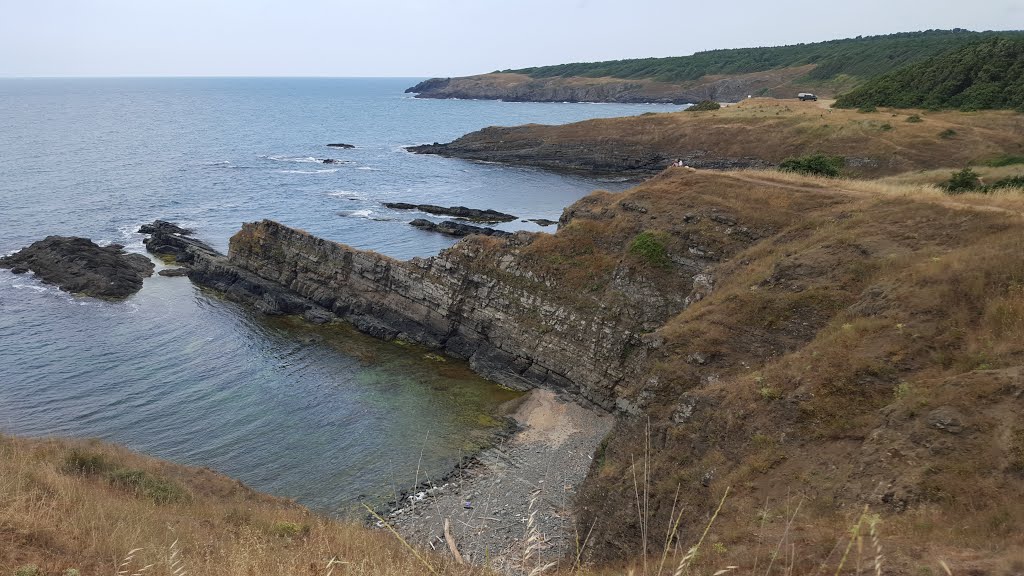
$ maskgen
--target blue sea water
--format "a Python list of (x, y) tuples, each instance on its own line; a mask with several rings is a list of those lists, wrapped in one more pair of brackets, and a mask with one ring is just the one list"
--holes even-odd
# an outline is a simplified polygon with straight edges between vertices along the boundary
[[(597, 188), (622, 190), (626, 183), (406, 153), (403, 146), (451, 139), (485, 126), (564, 122), (676, 109), (657, 105), (518, 103), (414, 99), (402, 91), (416, 79), (252, 79), (0, 79), (0, 253), (10, 253), (49, 234), (84, 236), (143, 252), (138, 225), (161, 217), (194, 228), (198, 236), (222, 250), (242, 222), (270, 218), (346, 244), (402, 258), (431, 255), (451, 245), (452, 239), (411, 228), (408, 221), (426, 215), (383, 208), (382, 201), (399, 201), (490, 208), (529, 218), (557, 219), (565, 206)], [(346, 513), (360, 500), (378, 501), (424, 477), (439, 474), (487, 439), (495, 423), (488, 415), (512, 394), (471, 374), (459, 361), (439, 362), (417, 348), (379, 342), (344, 328), (317, 329), (286, 319), (267, 319), (192, 286), (185, 278), (152, 277), (137, 295), (116, 304), (64, 294), (31, 278), (0, 270), (0, 433), (102, 438), (181, 463), (211, 467), (271, 493), (291, 497), (323, 512)], [(501, 228), (544, 230), (518, 220)], [(353, 143), (354, 149), (327, 148), (334, 142)]]

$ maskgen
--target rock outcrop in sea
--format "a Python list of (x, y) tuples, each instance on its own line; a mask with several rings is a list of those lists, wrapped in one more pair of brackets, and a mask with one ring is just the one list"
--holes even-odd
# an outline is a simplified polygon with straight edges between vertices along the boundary
[[(660, 290), (643, 275), (624, 267), (614, 276), (616, 300), (600, 304), (598, 310), (586, 311), (571, 293), (560, 289), (558, 278), (540, 276), (522, 255), (543, 235), (521, 232), (503, 238), (473, 237), (432, 258), (402, 261), (326, 240), (269, 220), (245, 224), (231, 239), (227, 257), (165, 225), (155, 226), (146, 246), (174, 256), (189, 269), (189, 279), (270, 314), (296, 314), (318, 323), (341, 318), (374, 337), (414, 341), (466, 360), (480, 375), (517, 390), (545, 386), (607, 410), (630, 409), (629, 404), (616, 401), (624, 395), (620, 387), (634, 388), (628, 377), (659, 341), (644, 335), (695, 298), (687, 292)], [(713, 257), (704, 255), (683, 257), (677, 266), (680, 274), (696, 276)], [(564, 221), (587, 213), (584, 205), (563, 217)]]
[(507, 222), (515, 220), (517, 216), (489, 209), (480, 209), (468, 208), (463, 206), (445, 207), (427, 204), (415, 204), (400, 202), (384, 202), (383, 205), (391, 209), (408, 210), (417, 210), (435, 215), (452, 216), (457, 218), (471, 221), (488, 223)]
[(144, 255), (124, 252), (122, 245), (114, 244), (99, 246), (89, 239), (80, 237), (48, 236), (11, 255), (0, 258), (0, 267), (9, 269), (16, 274), (31, 271), (43, 282), (56, 285), (63, 291), (104, 299), (125, 299), (142, 288), (144, 278), (151, 276), (155, 267), (152, 261)]

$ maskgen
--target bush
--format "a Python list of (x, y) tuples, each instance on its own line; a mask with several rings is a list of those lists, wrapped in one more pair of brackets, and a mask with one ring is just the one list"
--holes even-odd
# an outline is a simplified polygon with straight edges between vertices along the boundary
[(840, 176), (842, 169), (845, 164), (844, 158), (840, 156), (833, 156), (822, 154), (807, 155), (809, 156), (789, 158), (780, 163), (779, 169), (788, 172), (794, 172), (804, 174), (819, 175), (829, 177), (836, 177)]
[(694, 112), (719, 110), (721, 107), (720, 103), (712, 100), (703, 100), (686, 109), (686, 111)]
[(868, 104), (862, 106), (858, 108), (857, 112), (862, 113), (872, 113), (877, 112), (877, 107), (872, 104)]
[(879, 129), (882, 131), (888, 131), (893, 129), (892, 125), (888, 123), (885, 123), (881, 125), (880, 124)]
[(72, 450), (64, 459), (61, 469), (64, 473), (88, 476), (107, 473), (114, 468), (113, 464), (102, 454), (76, 450)]
[(985, 164), (991, 167), (1001, 167), (1020, 164), (1024, 164), (1024, 156), (1021, 156), (1004, 154), (989, 160)]
[(308, 525), (291, 522), (275, 522), (270, 528), (270, 533), (275, 536), (285, 538), (305, 537), (309, 534), (310, 528)]
[(184, 489), (175, 482), (164, 478), (156, 477), (142, 470), (126, 469), (119, 469), (109, 474), (108, 477), (112, 485), (130, 492), (138, 496), (147, 497), (160, 504), (177, 502), (185, 499), (186, 495)]
[(952, 138), (957, 135), (956, 131), (952, 129), (946, 129), (939, 133), (939, 137), (944, 139), (948, 139)]
[(981, 189), (982, 185), (978, 174), (968, 167), (960, 171), (952, 173), (950, 180), (940, 185), (947, 193), (956, 194)]
[(1024, 189), (1024, 176), (1014, 176), (1002, 179), (987, 187), (985, 189), (990, 190), (1005, 188), (1020, 188)]
[(42, 576), (43, 572), (35, 565), (25, 565), (16, 569), (13, 576)]
[(651, 231), (644, 231), (636, 236), (632, 242), (629, 249), (630, 253), (638, 256), (650, 265), (658, 267), (664, 267), (668, 265), (669, 261), (667, 250), (664, 242), (665, 238), (665, 234), (661, 232)]
[(919, 123), (923, 121), (921, 117), (919, 115), (915, 114), (911, 115), (906, 118), (906, 122), (911, 123)]

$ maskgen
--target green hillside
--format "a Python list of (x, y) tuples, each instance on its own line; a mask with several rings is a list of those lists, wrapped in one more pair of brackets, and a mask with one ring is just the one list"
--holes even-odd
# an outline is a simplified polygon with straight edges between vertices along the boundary
[(962, 29), (935, 30), (853, 38), (787, 46), (713, 50), (680, 57), (637, 59), (555, 65), (503, 71), (527, 74), (535, 78), (580, 76), (585, 77), (612, 77), (626, 79), (651, 79), (667, 82), (693, 81), (706, 75), (749, 73), (812, 64), (816, 64), (807, 79), (825, 81), (844, 75), (867, 79), (996, 35), (1024, 37), (1024, 32), (974, 32)]
[(871, 106), (942, 108), (958, 108), (964, 110), (991, 109), (1014, 109), (1024, 112), (1024, 37), (1000, 37), (973, 43), (948, 53), (908, 66), (873, 79), (837, 99), (835, 106), (849, 108)]

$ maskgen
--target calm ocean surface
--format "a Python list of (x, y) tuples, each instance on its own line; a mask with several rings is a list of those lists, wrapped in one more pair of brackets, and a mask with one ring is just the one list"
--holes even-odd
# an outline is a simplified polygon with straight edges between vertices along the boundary
[[(450, 139), (485, 126), (562, 122), (676, 109), (672, 106), (416, 100), (402, 92), (414, 79), (0, 79), (0, 253), (9, 253), (49, 234), (78, 235), (143, 251), (137, 227), (158, 217), (182, 223), (222, 251), (242, 222), (270, 218), (333, 240), (401, 258), (432, 255), (453, 242), (407, 225), (420, 214), (387, 210), (380, 202), (397, 201), (490, 208), (529, 218), (557, 219), (563, 207), (597, 188), (621, 191), (626, 184), (405, 153), (402, 146)], [(514, 395), (473, 375), (462, 363), (431, 361), (421, 349), (379, 342), (343, 328), (318, 329), (285, 319), (267, 319), (194, 288), (185, 278), (150, 277), (141, 292), (122, 303), (108, 303), (66, 295), (31, 278), (0, 270), (0, 433), (100, 437), (175, 462), (212, 467), (262, 490), (292, 498), (321, 511), (344, 514), (360, 500), (378, 501), (413, 483), (420, 463), (420, 478), (439, 475), (483, 443), (494, 428), (493, 409)], [(501, 228), (541, 230), (534, 225), (515, 221)], [(324, 147), (333, 141), (355, 144), (351, 151)]]

